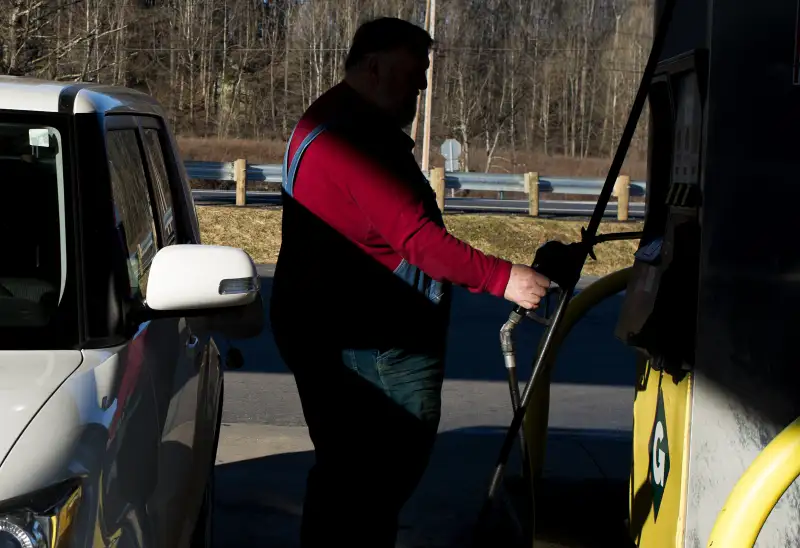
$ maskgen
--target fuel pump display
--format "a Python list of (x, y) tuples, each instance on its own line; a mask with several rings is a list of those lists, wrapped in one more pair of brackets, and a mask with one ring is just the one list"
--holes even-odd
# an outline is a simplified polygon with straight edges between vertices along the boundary
[(700, 243), (699, 209), (701, 201), (700, 163), (702, 158), (702, 112), (705, 96), (705, 72), (707, 52), (699, 50), (660, 63), (651, 84), (650, 104), (653, 115), (651, 155), (649, 165), (647, 214), (640, 246), (635, 256), (632, 276), (615, 334), (624, 342), (642, 351), (654, 368), (678, 371), (693, 366), (696, 325), (697, 289)]

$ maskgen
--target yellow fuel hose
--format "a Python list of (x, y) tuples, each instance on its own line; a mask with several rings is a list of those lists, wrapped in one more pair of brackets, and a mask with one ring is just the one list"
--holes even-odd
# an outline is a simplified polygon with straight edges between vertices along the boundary
[(560, 323), (558, 330), (554, 335), (549, 359), (545, 364), (540, 379), (534, 387), (524, 421), (524, 438), (526, 442), (529, 458), (529, 467), (532, 480), (540, 476), (544, 464), (545, 446), (548, 424), (550, 380), (550, 373), (555, 362), (560, 346), (577, 323), (593, 308), (606, 299), (626, 289), (633, 267), (626, 267), (598, 279), (579, 292), (570, 302)]
[(785, 491), (800, 475), (800, 416), (790, 424), (764, 448), (748, 468), (735, 485), (718, 516), (706, 546), (717, 548), (741, 548), (754, 546), (758, 536), (769, 515)]

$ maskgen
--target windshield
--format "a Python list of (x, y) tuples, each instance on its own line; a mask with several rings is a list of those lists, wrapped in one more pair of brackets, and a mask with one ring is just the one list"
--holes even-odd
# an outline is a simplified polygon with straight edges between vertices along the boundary
[[(54, 127), (46, 124), (0, 122), (0, 223), (0, 349), (60, 348), (63, 343), (62, 322), (59, 318), (65, 293), (67, 269), (66, 208), (62, 133)], [(76, 324), (77, 317), (71, 323)]]

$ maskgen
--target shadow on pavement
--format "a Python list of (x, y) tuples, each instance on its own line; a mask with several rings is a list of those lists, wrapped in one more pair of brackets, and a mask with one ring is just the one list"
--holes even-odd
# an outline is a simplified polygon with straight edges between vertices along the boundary
[[(610, 546), (625, 548), (625, 542), (617, 536), (627, 515), (628, 477), (631, 454), (631, 431), (577, 431), (551, 428), (548, 435), (545, 480), (537, 492), (537, 530), (542, 538), (541, 548)], [(505, 431), (495, 427), (457, 428), (458, 424), (440, 432), (430, 465), (418, 490), (403, 510), (398, 548), (468, 548), (468, 536), (483, 499)], [(313, 464), (313, 451), (287, 452), (217, 465), (217, 547), (222, 548), (247, 545), (293, 548), (300, 546), (297, 541), (307, 469)], [(633, 387), (635, 382), (634, 352), (612, 336), (622, 296), (618, 295), (599, 305), (577, 324), (564, 344), (553, 375), (553, 383)], [(499, 348), (499, 331), (512, 306), (503, 300), (455, 289), (452, 313), (446, 376), (447, 380), (506, 381), (506, 371)], [(235, 342), (245, 355), (244, 373), (289, 373), (277, 353), (267, 319), (264, 333), (256, 339)], [(527, 380), (542, 327), (529, 321), (518, 328), (516, 334), (520, 380)], [(272, 281), (268, 266), (262, 273), (262, 293), (267, 314)], [(324, 330), (326, 322), (337, 322), (335, 311), (328, 311), (322, 306), (317, 314), (317, 325)], [(270, 408), (272, 415), (280, 414), (282, 408), (277, 403)], [(511, 462), (508, 475), (519, 470), (518, 463)], [(486, 424), (485, 414), (470, 424)], [(252, 398), (264, 398), (261, 385)], [(283, 424), (273, 415), (262, 420)], [(294, 393), (294, 384), (289, 382), (285, 389)], [(246, 420), (261, 423), (261, 416)], [(476, 385), (475, 390), (483, 391), (487, 387)], [(496, 404), (508, 406), (506, 398)]]
[[(624, 295), (618, 294), (601, 303), (577, 323), (563, 344), (554, 369), (552, 382), (557, 383), (626, 386), (633, 386), (635, 377), (635, 358), (632, 350), (614, 337), (614, 329)], [(506, 372), (500, 350), (499, 331), (513, 307), (510, 303), (488, 295), (474, 295), (458, 288), (454, 293), (448, 351), (448, 367), (447, 378), (454, 379), (506, 381)], [(527, 380), (544, 327), (532, 321), (526, 321), (515, 330), (515, 340), (520, 378)], [(551, 309), (555, 307), (555, 299), (552, 299)]]
[[(614, 337), (613, 333), (623, 296), (620, 294), (610, 298), (588, 313), (575, 327), (564, 343), (555, 368), (552, 381), (558, 383), (624, 386), (633, 386), (635, 379), (634, 352)], [(499, 344), (499, 330), (508, 317), (511, 307), (510, 303), (489, 295), (475, 295), (457, 287), (454, 292), (448, 348), (446, 378), (451, 380), (506, 381), (506, 372)], [(245, 359), (244, 372), (259, 373), (288, 373), (275, 347), (268, 316), (263, 333), (255, 339), (235, 341), (234, 345), (243, 351)], [(520, 325), (514, 334), (518, 351), (517, 360), (521, 380), (527, 380), (543, 328), (539, 324), (529, 321)], [(262, 297), (267, 317), (272, 288), (271, 268), (262, 266)], [(326, 322), (337, 322), (336, 311), (326, 310), (323, 304), (316, 316), (318, 329), (325, 329)], [(227, 343), (220, 340), (220, 347), (224, 350)], [(309, 329), (309, 337), (313, 339), (313, 330)]]
[[(537, 535), (543, 548), (611, 546), (622, 548), (626, 547), (623, 521), (627, 514), (627, 475), (631, 452), (630, 438), (622, 435), (578, 440), (568, 431), (551, 431), (549, 438), (545, 478), (537, 492)], [(416, 493), (405, 507), (401, 520), (398, 548), (460, 548), (469, 546), (468, 538), (482, 502), (504, 432), (495, 428), (446, 431), (440, 434), (430, 465)], [(217, 465), (217, 536), (215, 546), (223, 548), (246, 545), (269, 546), (273, 548), (295, 548), (301, 516), (306, 472), (313, 462), (313, 451), (300, 451)], [(511, 460), (507, 476), (519, 471), (518, 462)], [(530, 512), (525, 512), (519, 519), (530, 521)]]

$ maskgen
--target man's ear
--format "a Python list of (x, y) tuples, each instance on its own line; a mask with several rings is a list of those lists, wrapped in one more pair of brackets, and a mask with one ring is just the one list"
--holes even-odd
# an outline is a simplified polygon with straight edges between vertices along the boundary
[(371, 81), (376, 84), (380, 81), (382, 76), (381, 71), (381, 59), (380, 54), (376, 53), (368, 55), (364, 61), (365, 70)]

